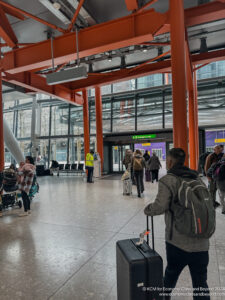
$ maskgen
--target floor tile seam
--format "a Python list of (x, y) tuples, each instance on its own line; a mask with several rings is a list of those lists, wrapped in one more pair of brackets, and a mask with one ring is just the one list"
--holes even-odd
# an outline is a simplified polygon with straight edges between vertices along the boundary
[(81, 269), (95, 257), (98, 253), (99, 252), (116, 236), (122, 228), (128, 224), (142, 209), (141, 209), (125, 223), (123, 227), (112, 236), (104, 244), (85, 262), (70, 276), (67, 279), (61, 286), (57, 288), (55, 292), (46, 299), (48, 300), (52, 299), (50, 298), (52, 297), (66, 285), (69, 280), (73, 278)]

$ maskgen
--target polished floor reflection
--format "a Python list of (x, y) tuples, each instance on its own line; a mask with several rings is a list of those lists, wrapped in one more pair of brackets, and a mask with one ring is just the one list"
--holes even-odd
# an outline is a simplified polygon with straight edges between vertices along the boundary
[[(39, 179), (40, 187), (40, 192), (32, 204), (32, 215), (22, 218), (18, 218), (19, 209), (6, 211), (0, 221), (0, 268), (1, 272), (0, 293), (0, 300), (34, 299), (74, 300), (92, 299), (97, 300), (116, 300), (116, 281), (115, 244), (117, 240), (138, 235), (145, 227), (145, 218), (143, 214), (143, 209), (147, 202), (154, 200), (157, 189), (157, 184), (147, 183), (145, 194), (142, 199), (136, 197), (136, 190), (133, 188), (133, 196), (122, 196), (122, 182), (118, 180), (103, 180), (97, 181), (93, 184), (87, 184), (80, 178), (68, 177), (48, 177)], [(217, 230), (211, 241), (209, 273), (209, 287), (225, 287), (225, 237), (224, 233), (225, 217), (218, 208), (217, 215)], [(162, 216), (155, 219), (156, 250), (165, 258), (164, 235), (164, 220)], [(191, 282), (188, 270), (184, 270), (178, 283), (178, 287), (191, 287)], [(213, 296), (212, 299), (225, 299), (225, 297)], [(173, 299), (192, 299), (184, 296)]]

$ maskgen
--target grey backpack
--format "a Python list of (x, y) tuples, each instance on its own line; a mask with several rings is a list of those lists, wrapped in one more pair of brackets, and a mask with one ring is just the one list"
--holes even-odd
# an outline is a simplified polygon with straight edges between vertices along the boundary
[[(194, 180), (189, 178), (182, 178), (175, 176), (180, 182), (180, 186), (178, 190), (177, 198), (173, 200), (171, 205), (170, 210), (172, 214), (172, 222), (174, 222), (175, 227), (178, 232), (185, 235), (190, 237), (203, 238), (210, 238), (213, 234), (215, 230), (215, 211), (211, 197), (209, 192), (206, 186), (201, 179)], [(176, 176), (171, 174), (169, 175)]]

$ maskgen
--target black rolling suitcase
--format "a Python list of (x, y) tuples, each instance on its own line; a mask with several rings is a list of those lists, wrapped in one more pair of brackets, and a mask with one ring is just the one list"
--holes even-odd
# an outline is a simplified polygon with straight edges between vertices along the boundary
[[(149, 238), (147, 234), (147, 243), (144, 239), (144, 233), (140, 235), (140, 239), (130, 239), (118, 241), (116, 247), (117, 271), (117, 300), (161, 300), (164, 298), (160, 295), (163, 291), (163, 262), (161, 257), (154, 249), (154, 230), (153, 217), (152, 220), (152, 249), (149, 245)], [(149, 231), (148, 220), (147, 216), (147, 231)]]

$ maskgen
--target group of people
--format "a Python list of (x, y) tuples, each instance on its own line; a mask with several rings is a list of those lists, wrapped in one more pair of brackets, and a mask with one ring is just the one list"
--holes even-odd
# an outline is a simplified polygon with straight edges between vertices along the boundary
[(30, 203), (30, 199), (29, 194), (33, 183), (35, 179), (36, 169), (35, 165), (34, 160), (31, 156), (26, 156), (25, 162), (21, 162), (18, 169), (13, 165), (10, 166), (9, 170), (10, 170), (15, 173), (16, 177), (16, 185), (18, 186), (18, 190), (21, 192), (21, 196), (23, 201), (24, 210), (25, 211), (18, 216), (23, 217), (29, 215), (31, 212)]
[(123, 161), (124, 166), (125, 165), (126, 171), (127, 169), (131, 173), (132, 183), (136, 184), (138, 197), (140, 198), (142, 193), (144, 192), (144, 168), (145, 170), (145, 177), (146, 181), (150, 181), (153, 183), (155, 179), (156, 181), (158, 183), (158, 179), (159, 169), (162, 167), (159, 159), (154, 152), (151, 158), (147, 150), (146, 151), (144, 155), (142, 155), (142, 153), (138, 148), (133, 154), (132, 150), (127, 149)]

